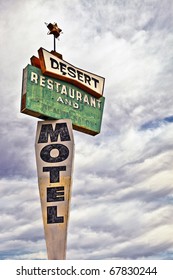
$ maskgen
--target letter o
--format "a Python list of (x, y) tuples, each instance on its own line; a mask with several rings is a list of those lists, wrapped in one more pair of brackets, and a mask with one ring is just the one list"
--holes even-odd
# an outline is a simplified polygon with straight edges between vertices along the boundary
[[(57, 162), (61, 162), (67, 159), (69, 155), (69, 150), (65, 145), (59, 144), (51, 144), (46, 146), (41, 150), (40, 155), (41, 159), (46, 162), (53, 163)], [(57, 157), (52, 157), (50, 154), (53, 149), (57, 149), (59, 153)]]

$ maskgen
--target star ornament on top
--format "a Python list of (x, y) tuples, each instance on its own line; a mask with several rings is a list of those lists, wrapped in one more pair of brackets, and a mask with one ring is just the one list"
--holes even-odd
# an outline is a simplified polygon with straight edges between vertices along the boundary
[(45, 22), (46, 25), (49, 30), (47, 34), (50, 35), (50, 34), (54, 35), (54, 50), (56, 53), (56, 42), (55, 42), (57, 38), (59, 38), (60, 35), (62, 31), (63, 30), (59, 28), (57, 24), (58, 23), (51, 24), (53, 23), (49, 23), (49, 24)]
[(53, 23), (44, 23), (46, 24), (48, 29), (49, 29), (48, 34), (47, 32), (48, 35), (53, 34), (55, 38), (58, 38), (59, 37), (61, 32), (63, 32), (61, 31), (63, 30), (58, 27), (57, 23), (51, 24)]

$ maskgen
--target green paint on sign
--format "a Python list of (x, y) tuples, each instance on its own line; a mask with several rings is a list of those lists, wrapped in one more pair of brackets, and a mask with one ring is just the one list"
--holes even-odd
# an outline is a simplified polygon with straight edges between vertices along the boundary
[(105, 98), (101, 97), (98, 99), (84, 91), (73, 85), (67, 82), (62, 81), (58, 79), (53, 78), (43, 75), (40, 69), (30, 65), (28, 65), (24, 70), (23, 76), (22, 97), (21, 108), (21, 112), (43, 119), (71, 119), (74, 129), (93, 135), (97, 135), (100, 131)]

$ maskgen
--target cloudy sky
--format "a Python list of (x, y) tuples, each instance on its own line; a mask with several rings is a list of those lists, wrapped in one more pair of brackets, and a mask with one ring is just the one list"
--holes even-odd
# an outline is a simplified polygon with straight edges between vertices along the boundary
[(74, 172), (68, 240), (67, 259), (173, 259), (173, 84), (172, 80), (173, 66), (173, 0), (167, 0), (61, 0), (27, 0), (0, 0), (0, 42), (1, 58), (0, 93), (1, 97), (0, 182), (0, 259), (47, 259), (38, 189), (34, 147), (37, 119), (20, 113), (20, 103), (22, 79), (22, 70), (29, 62), (32, 55), (38, 56), (37, 50), (42, 47), (49, 51), (53, 50), (53, 38), (47, 35), (47, 29), (44, 22), (57, 22), (64, 31), (57, 44), (57, 51), (62, 53), (65, 60), (78, 67), (105, 77), (105, 106), (101, 133), (95, 137), (74, 131), (76, 149), (75, 153)]

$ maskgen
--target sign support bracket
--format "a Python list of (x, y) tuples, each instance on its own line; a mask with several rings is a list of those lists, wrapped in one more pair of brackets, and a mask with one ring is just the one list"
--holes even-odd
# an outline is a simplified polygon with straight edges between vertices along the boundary
[(56, 52), (56, 38), (54, 34), (53, 38), (54, 36), (54, 52)]

